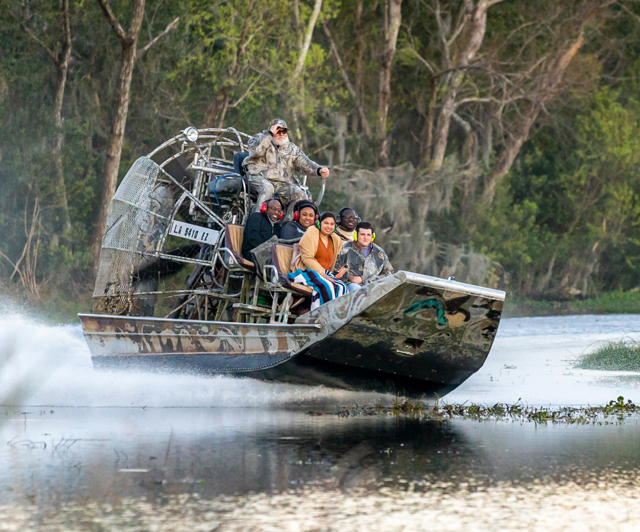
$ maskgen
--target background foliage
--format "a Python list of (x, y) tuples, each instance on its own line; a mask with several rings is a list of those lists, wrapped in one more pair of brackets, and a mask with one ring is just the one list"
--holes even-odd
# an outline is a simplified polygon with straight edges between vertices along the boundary
[[(640, 285), (638, 228), (640, 209), (640, 104), (635, 98), (638, 92), (640, 6), (633, 1), (471, 0), (224, 0), (148, 0), (139, 40), (142, 47), (180, 17), (135, 63), (120, 178), (135, 159), (187, 126), (232, 126), (249, 133), (260, 131), (273, 116), (285, 117), (292, 128), (292, 138), (314, 159), (332, 167), (327, 208), (352, 204), (377, 225), (380, 238), (396, 267), (504, 287), (523, 296), (591, 296), (603, 291), (628, 290)], [(0, 11), (0, 286), (19, 286), (36, 298), (51, 289), (85, 292), (93, 285), (91, 235), (99, 205), (121, 55), (119, 43), (96, 0), (70, 0), (68, 7), (72, 45), (61, 110), (62, 126), (56, 125), (55, 100), (60, 74), (54, 58), (63, 48), (63, 1), (5, 0)], [(113, 0), (108, 4), (126, 28), (133, 0)], [(68, 207), (62, 202), (54, 149), (57, 135), (61, 135), (62, 172)], [(312, 38), (305, 53), (306, 33)]]

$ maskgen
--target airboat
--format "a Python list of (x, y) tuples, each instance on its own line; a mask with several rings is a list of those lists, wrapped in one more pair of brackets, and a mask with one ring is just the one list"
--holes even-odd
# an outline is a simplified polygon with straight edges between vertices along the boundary
[[(441, 396), (456, 388), (481, 367), (489, 354), (499, 325), (505, 296), (503, 291), (405, 271), (398, 272), (309, 311), (312, 289), (287, 280), (293, 248), (287, 244), (273, 243), (270, 264), (256, 272), (256, 265), (242, 257), (243, 225), (257, 197), (242, 168), (249, 136), (232, 128), (197, 129), (190, 127), (137, 160), (126, 174), (110, 205), (90, 314), (79, 315), (95, 369), (168, 371), (241, 376), (269, 381), (424, 397)], [(306, 175), (299, 182), (311, 200)], [(320, 204), (324, 193), (324, 181), (315, 203)]]

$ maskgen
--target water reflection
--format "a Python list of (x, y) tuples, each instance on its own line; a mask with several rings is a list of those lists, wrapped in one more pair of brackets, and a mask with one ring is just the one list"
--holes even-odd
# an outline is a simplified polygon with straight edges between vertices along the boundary
[(620, 426), (544, 426), (464, 421), (440, 423), (388, 417), (360, 417), (343, 419), (333, 415), (313, 417), (301, 412), (242, 409), (89, 409), (62, 408), (53, 411), (29, 409), (26, 414), (12, 416), (0, 431), (4, 448), (0, 456), (0, 499), (43, 503), (90, 500), (113, 502), (123, 497), (148, 497), (155, 499), (182, 493), (196, 493), (206, 498), (255, 492), (270, 493), (306, 487), (334, 490), (377, 489), (386, 486), (403, 489), (428, 489), (446, 484), (448, 489), (471, 489), (506, 481), (516, 484), (553, 481), (592, 482), (602, 471), (638, 469), (637, 439), (640, 429), (635, 417)]

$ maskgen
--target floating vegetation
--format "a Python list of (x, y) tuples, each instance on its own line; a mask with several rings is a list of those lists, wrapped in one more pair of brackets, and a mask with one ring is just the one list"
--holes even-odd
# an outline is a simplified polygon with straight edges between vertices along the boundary
[[(497, 403), (492, 406), (473, 404), (443, 404), (439, 401), (434, 405), (428, 405), (406, 399), (397, 398), (392, 407), (385, 407), (381, 405), (372, 405), (344, 407), (332, 414), (342, 417), (359, 416), (401, 416), (432, 421), (445, 421), (455, 419), (470, 419), (480, 421), (532, 422), (538, 424), (595, 424), (600, 425), (619, 424), (627, 417), (640, 412), (640, 406), (636, 406), (630, 399), (626, 401), (621, 395), (616, 399), (603, 406), (542, 408), (532, 407), (522, 404), (519, 399), (515, 404)], [(321, 412), (308, 412), (309, 415), (328, 415)]]
[(612, 370), (621, 371), (640, 371), (640, 344), (631, 340), (626, 341), (610, 342), (603, 347), (592, 353), (586, 355), (577, 361), (576, 367), (583, 369)]

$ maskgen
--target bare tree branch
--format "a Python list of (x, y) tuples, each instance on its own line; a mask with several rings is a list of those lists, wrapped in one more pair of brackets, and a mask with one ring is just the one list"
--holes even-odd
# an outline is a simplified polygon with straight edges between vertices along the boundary
[(409, 48), (418, 61), (426, 67), (434, 77), (441, 75), (439, 74), (441, 73), (436, 74), (435, 70), (432, 65), (413, 48)]
[(449, 49), (453, 44), (460, 34), (466, 25), (467, 21), (469, 17), (469, 12), (465, 9), (461, 9), (459, 12), (458, 22), (457, 20), (456, 26), (450, 38), (446, 39), (446, 43)]
[(619, 6), (626, 12), (634, 18), (635, 18), (637, 22), (640, 22), (640, 16), (627, 7), (622, 1), (618, 1), (617, 4)]
[(255, 85), (261, 78), (261, 76), (259, 76), (253, 81), (243, 95), (238, 98), (234, 103), (229, 105), (229, 107), (234, 108), (236, 107), (248, 96)]
[(559, 51), (556, 58), (548, 68), (541, 80), (538, 98), (534, 100), (518, 122), (514, 133), (510, 135), (505, 147), (499, 158), (491, 175), (486, 181), (483, 197), (485, 204), (491, 204), (498, 184), (509, 171), (522, 145), (529, 137), (530, 131), (538, 115), (548, 100), (553, 96), (565, 73), (567, 68), (584, 43), (584, 21), (577, 36), (567, 49)]
[(144, 46), (137, 51), (137, 57), (138, 59), (150, 48), (160, 39), (170, 31), (176, 27), (180, 17), (176, 17), (172, 22), (167, 25), (165, 29), (161, 32), (154, 38)]
[(127, 47), (130, 43), (130, 37), (125, 31), (119, 23), (116, 18), (114, 14), (106, 0), (97, 0), (100, 5), (104, 14), (120, 41), (123, 47)]
[(52, 59), (55, 65), (58, 66), (58, 58), (57, 54), (52, 51), (30, 28), (26, 26), (16, 14), (10, 9), (8, 9), (9, 14), (15, 19), (31, 39), (42, 47), (48, 54)]
[(470, 97), (466, 98), (455, 101), (455, 108), (468, 103), (484, 103), (495, 102), (499, 103), (501, 101), (496, 98), (492, 97)]

